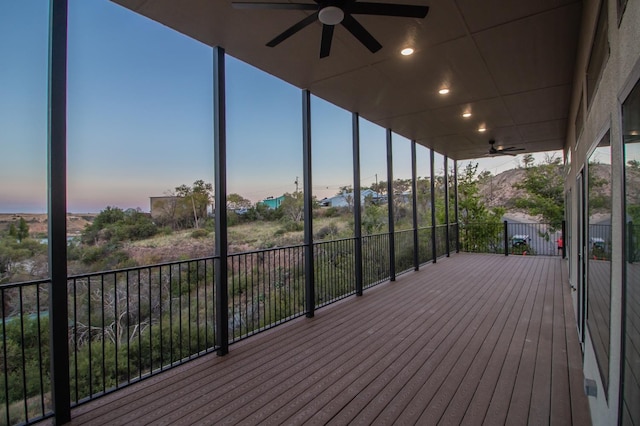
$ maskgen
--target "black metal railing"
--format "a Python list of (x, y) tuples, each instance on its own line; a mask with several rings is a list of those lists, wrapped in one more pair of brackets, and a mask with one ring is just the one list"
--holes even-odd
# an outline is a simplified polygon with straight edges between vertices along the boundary
[(459, 234), (461, 250), (467, 252), (504, 254), (507, 249), (507, 254), (516, 255), (528, 255), (563, 256), (562, 245), (561, 228), (557, 229), (547, 223), (482, 222), (461, 224)]
[(458, 227), (457, 223), (451, 223), (447, 226), (449, 226), (449, 252), (451, 253), (455, 253), (457, 248), (457, 227)]
[(441, 257), (447, 255), (447, 225), (436, 225), (435, 229), (436, 239), (436, 257)]
[(128, 384), (204, 353), (216, 349), (213, 257), (193, 260), (73, 276), (68, 279), (71, 404), (80, 403)]
[(470, 223), (462, 224), (460, 228), (460, 236), (461, 250), (466, 252), (481, 253), (487, 253), (504, 254), (505, 241), (504, 226), (502, 222), (496, 223), (481, 223), (476, 222)]
[(52, 416), (50, 385), (49, 340), (49, 321), (48, 310), (50, 281), (40, 280), (13, 284), (4, 284), (0, 286), (0, 307), (2, 314), (0, 333), (2, 337), (0, 384), (0, 400), (2, 404), (2, 415), (0, 415), (0, 424), (32, 423)]
[(368, 235), (362, 237), (363, 269), (363, 287), (368, 288), (390, 279), (389, 239), (389, 233)]
[(540, 255), (549, 256), (562, 255), (562, 250), (558, 248), (558, 240), (561, 235), (561, 227), (554, 229), (549, 223), (521, 223), (507, 222), (507, 240), (510, 254), (521, 255)]
[(434, 261), (433, 260), (432, 235), (432, 227), (422, 227), (418, 229), (418, 258), (420, 265)]
[(395, 244), (395, 269), (397, 275), (410, 271), (414, 269), (414, 252), (413, 229), (398, 231), (394, 232)]
[(356, 290), (355, 273), (355, 248), (356, 238), (345, 239), (322, 242), (314, 244), (314, 275), (315, 295), (316, 299), (315, 304), (316, 308), (324, 306), (351, 295), (355, 294)]
[[(216, 336), (215, 257), (197, 259), (72, 276), (67, 279), (68, 309), (69, 380), (73, 407), (221, 347)], [(50, 280), (0, 285), (2, 303), (1, 394), (4, 411), (0, 424), (32, 423), (52, 416), (49, 355), (49, 319), (48, 315)], [(298, 245), (227, 255), (229, 343), (235, 342), (294, 318), (305, 315), (305, 245)], [(321, 307), (354, 294), (356, 290), (356, 238), (313, 243), (315, 306)], [(389, 233), (361, 237), (363, 287), (367, 288), (390, 279)], [(394, 233), (396, 249), (395, 266), (399, 274), (414, 268), (413, 229)], [(432, 262), (432, 227), (418, 229), (419, 263)], [(446, 255), (446, 224), (436, 228), (438, 256)], [(450, 243), (451, 252), (456, 247)]]
[(251, 252), (230, 254), (228, 260), (229, 322), (230, 342), (235, 342), (258, 332), (275, 326), (283, 322), (305, 314), (304, 263), (304, 246), (290, 246)]
[(589, 250), (588, 254), (590, 259), (597, 260), (611, 260), (612, 245), (611, 224), (589, 224), (588, 229), (589, 246), (588, 250)]

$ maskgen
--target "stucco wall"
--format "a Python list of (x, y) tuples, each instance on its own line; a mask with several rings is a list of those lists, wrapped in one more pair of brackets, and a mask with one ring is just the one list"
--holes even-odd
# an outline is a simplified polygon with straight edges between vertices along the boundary
[[(583, 113), (584, 126), (577, 136), (574, 126), (570, 124), (567, 134), (567, 150), (571, 151), (571, 168), (567, 175), (566, 189), (570, 191), (571, 213), (570, 222), (572, 235), (570, 251), (571, 285), (578, 286), (578, 215), (576, 178), (585, 164), (590, 153), (605, 132), (610, 130), (612, 162), (612, 254), (609, 377), (608, 396), (604, 390), (587, 328), (584, 349), (584, 373), (586, 378), (595, 380), (597, 384), (597, 397), (589, 397), (593, 424), (610, 425), (617, 424), (620, 382), (622, 287), (623, 280), (622, 259), (623, 249), (621, 236), (623, 231), (623, 153), (621, 127), (620, 105), (640, 75), (640, 0), (629, 0), (619, 25), (617, 3), (613, 0), (604, 0), (608, 11), (608, 35), (610, 52), (591, 104), (587, 105), (585, 76), (601, 2), (596, 0), (585, 0), (583, 7), (583, 17), (569, 123), (574, 123), (579, 112)], [(574, 306), (579, 302), (574, 291)], [(583, 107), (579, 108), (580, 101)]]

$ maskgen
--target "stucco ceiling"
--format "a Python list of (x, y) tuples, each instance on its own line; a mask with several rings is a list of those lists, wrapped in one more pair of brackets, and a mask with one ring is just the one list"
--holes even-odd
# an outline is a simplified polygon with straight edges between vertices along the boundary
[[(376, 2), (422, 5), (430, 6), (428, 17), (421, 19), (357, 15), (357, 19), (384, 47), (373, 55), (341, 26), (336, 27), (330, 57), (319, 59), (321, 23), (315, 22), (275, 47), (268, 47), (264, 44), (310, 13), (292, 10), (249, 10), (232, 8), (230, 0), (112, 0), (117, 3), (209, 45), (223, 47), (228, 54), (300, 88), (308, 89), (317, 96), (430, 148), (455, 159), (478, 158), (488, 153), (488, 139), (496, 139), (496, 146), (516, 146), (530, 152), (562, 149), (564, 145), (581, 15), (581, 0), (370, 0)], [(408, 45), (416, 50), (412, 56), (404, 57), (398, 52)], [(445, 97), (437, 92), (444, 85), (451, 90)], [(470, 118), (461, 117), (465, 109), (473, 112)], [(487, 126), (486, 133), (477, 132), (481, 125)], [(299, 0), (291, 2), (315, 3), (311, 0)]]

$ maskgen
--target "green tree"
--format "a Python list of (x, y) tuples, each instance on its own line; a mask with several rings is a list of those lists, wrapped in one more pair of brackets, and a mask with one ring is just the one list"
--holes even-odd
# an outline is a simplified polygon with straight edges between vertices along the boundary
[[(18, 280), (38, 278), (46, 276), (47, 272), (46, 268), (39, 268), (39, 265), (46, 265), (46, 257), (47, 246), (33, 239), (26, 239), (19, 241), (13, 238), (0, 238), (0, 283), (15, 282)], [(39, 262), (25, 262), (36, 258), (40, 258)]]
[(9, 229), (8, 234), (10, 237), (18, 239), (17, 238), (18, 231), (14, 223), (11, 223)]
[(419, 177), (416, 179), (417, 197), (417, 211), (419, 219), (419, 223), (423, 226), (428, 225), (426, 226), (431, 226), (431, 213), (430, 178), (425, 178)]
[(530, 153), (526, 154), (525, 154), (522, 161), (524, 165), (525, 168), (527, 169), (533, 166), (535, 160), (534, 159), (533, 155)]
[(18, 227), (16, 235), (17, 239), (21, 242), (25, 239), (29, 237), (29, 227), (27, 223), (24, 218), (21, 217), (19, 221)]
[(345, 186), (341, 186), (336, 194), (338, 196), (342, 196), (347, 204), (347, 207), (349, 211), (353, 211), (354, 201), (353, 193), (353, 189), (351, 185), (347, 185)]
[(137, 240), (150, 237), (157, 233), (157, 228), (148, 214), (143, 213), (140, 209), (131, 209), (123, 210), (117, 207), (112, 207), (108, 206), (97, 215), (92, 224), (87, 226), (83, 231), (82, 236), (82, 241), (86, 244), (96, 245), (101, 241), (112, 242), (131, 240)]
[(515, 200), (516, 207), (523, 208), (533, 215), (541, 215), (544, 221), (550, 224), (552, 230), (559, 229), (564, 217), (564, 179), (562, 171), (561, 159), (553, 156), (547, 156), (542, 164), (526, 168), (524, 180), (520, 184), (516, 184), (517, 188), (526, 190), (526, 195)]
[(304, 198), (302, 193), (303, 192), (299, 191), (292, 194), (288, 193), (284, 193), (284, 199), (278, 208), (282, 213), (284, 219), (289, 221), (298, 222), (302, 221), (303, 217), (304, 207)]
[(184, 204), (189, 207), (193, 215), (193, 226), (197, 229), (200, 225), (200, 220), (206, 216), (207, 208), (211, 203), (213, 199), (213, 187), (211, 183), (207, 183), (202, 180), (196, 180), (192, 186), (185, 185), (181, 185), (175, 188), (175, 195), (183, 200)]
[(500, 249), (501, 235), (502, 230), (501, 219), (505, 212), (503, 208), (488, 209), (479, 193), (479, 181), (476, 177), (478, 164), (468, 163), (463, 171), (458, 173), (458, 193), (459, 223), (463, 245), (469, 251), (492, 252)]
[(244, 208), (247, 209), (251, 207), (251, 201), (247, 199), (236, 193), (232, 193), (227, 195), (227, 209), (232, 210), (236, 210)]
[(387, 183), (384, 181), (381, 181), (370, 184), (372, 185), (369, 187), (381, 196), (387, 193)]
[(365, 207), (362, 217), (362, 222), (363, 234), (368, 235), (376, 234), (384, 231), (387, 225), (387, 210), (386, 206), (381, 206), (372, 204)]

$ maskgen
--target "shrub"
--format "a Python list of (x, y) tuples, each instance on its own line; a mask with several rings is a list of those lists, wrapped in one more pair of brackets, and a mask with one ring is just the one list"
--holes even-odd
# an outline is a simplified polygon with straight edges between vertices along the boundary
[(319, 229), (316, 234), (315, 238), (321, 240), (337, 236), (339, 231), (337, 225), (333, 222)]
[(209, 235), (210, 231), (209, 231), (206, 229), (197, 229), (190, 233), (192, 238), (196, 239), (203, 238)]

